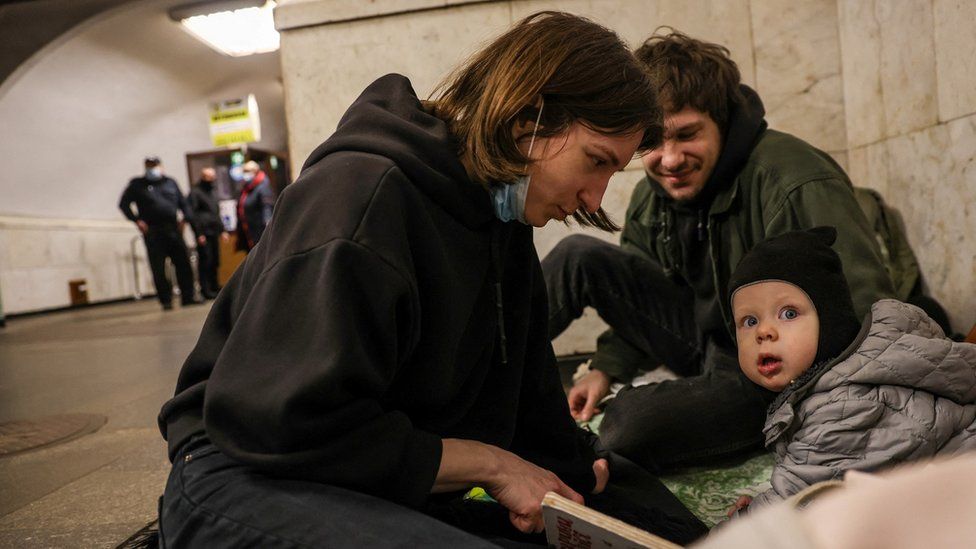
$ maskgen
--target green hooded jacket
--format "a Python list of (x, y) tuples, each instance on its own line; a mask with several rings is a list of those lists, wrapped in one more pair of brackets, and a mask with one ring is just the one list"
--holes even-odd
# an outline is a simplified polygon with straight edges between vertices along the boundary
[[(826, 225), (837, 227), (838, 237), (833, 247), (842, 259), (857, 315), (864, 316), (876, 300), (896, 296), (873, 229), (855, 198), (854, 188), (844, 172), (829, 155), (789, 134), (767, 129), (762, 134), (739, 173), (731, 183), (716, 193), (708, 209), (707, 228), (712, 275), (721, 312), (731, 338), (735, 340), (730, 304), (726, 298), (729, 277), (743, 256), (756, 244), (769, 237), (791, 231)], [(632, 195), (621, 239), (621, 248), (656, 262), (671, 279), (680, 280), (681, 241), (675, 231), (673, 201), (656, 191), (657, 184), (645, 176), (637, 185)], [(645, 366), (648, 357), (609, 331), (601, 336), (592, 367), (603, 371), (616, 380), (627, 382), (635, 375), (638, 367)]]

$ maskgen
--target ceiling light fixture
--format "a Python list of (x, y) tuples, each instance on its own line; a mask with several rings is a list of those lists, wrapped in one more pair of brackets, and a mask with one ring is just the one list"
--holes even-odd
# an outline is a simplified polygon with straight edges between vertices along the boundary
[(230, 0), (232, 1), (200, 2), (171, 9), (169, 14), (172, 19), (181, 23), (182, 28), (193, 36), (219, 52), (229, 56), (237, 57), (274, 51), (279, 48), (279, 34), (274, 28), (273, 10), (276, 5), (275, 0)]

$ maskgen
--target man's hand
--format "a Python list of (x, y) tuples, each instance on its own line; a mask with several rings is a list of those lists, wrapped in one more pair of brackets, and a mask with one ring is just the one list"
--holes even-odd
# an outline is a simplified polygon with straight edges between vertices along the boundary
[(148, 231), (148, 225), (145, 221), (139, 220), (135, 222), (139, 230), (142, 234), (146, 234)]
[(596, 413), (601, 411), (595, 406), (609, 393), (610, 385), (610, 379), (607, 374), (599, 370), (592, 370), (579, 380), (569, 392), (568, 399), (571, 416), (578, 421), (588, 421)]
[(199, 245), (205, 245), (207, 241), (207, 239), (205, 235), (201, 235), (197, 236), (197, 241)]
[(596, 480), (594, 488), (592, 491), (593, 494), (599, 494), (603, 492), (609, 480), (610, 475), (608, 461), (604, 457), (593, 462), (593, 469)]
[(736, 512), (740, 510), (748, 507), (752, 501), (752, 497), (743, 495), (739, 497), (733, 506), (727, 511), (726, 516), (731, 519)]
[(544, 527), (541, 504), (546, 493), (552, 491), (580, 504), (584, 503), (583, 497), (566, 485), (553, 473), (524, 460), (512, 453), (496, 448), (497, 464), (494, 469), (496, 473), (486, 486), (488, 493), (509, 511), (510, 522), (520, 531), (526, 533), (537, 533), (543, 531)]

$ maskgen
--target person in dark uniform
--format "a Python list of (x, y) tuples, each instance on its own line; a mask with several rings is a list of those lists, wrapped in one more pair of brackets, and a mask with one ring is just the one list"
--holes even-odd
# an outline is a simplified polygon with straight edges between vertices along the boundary
[[(144, 160), (145, 174), (130, 180), (120, 199), (119, 206), (125, 216), (136, 224), (144, 238), (158, 298), (164, 310), (172, 310), (172, 287), (165, 275), (165, 260), (168, 256), (174, 265), (181, 293), (183, 305), (197, 304), (191, 267), (182, 234), (185, 221), (192, 221), (193, 217), (188, 204), (174, 180), (164, 175), (159, 157), (151, 156)], [(183, 220), (178, 219), (177, 210), (183, 211)], [(136, 206), (136, 211), (131, 210), (133, 202)]]
[(217, 294), (219, 287), (217, 280), (217, 274), (220, 253), (219, 244), (220, 240), (227, 240), (228, 236), (219, 215), (219, 206), (214, 187), (216, 172), (212, 167), (202, 169), (199, 181), (195, 184), (188, 195), (188, 199), (193, 215), (193, 225), (197, 241), (198, 265), (198, 278), (204, 299), (213, 299)]

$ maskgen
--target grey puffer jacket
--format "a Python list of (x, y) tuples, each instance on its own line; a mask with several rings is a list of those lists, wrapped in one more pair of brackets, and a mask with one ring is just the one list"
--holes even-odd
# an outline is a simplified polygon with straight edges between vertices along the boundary
[(838, 358), (814, 367), (795, 380), (770, 406), (765, 428), (766, 446), (775, 449), (776, 459), (770, 489), (753, 499), (750, 509), (783, 499), (817, 482), (841, 478), (846, 470), (873, 471), (904, 462), (976, 449), (976, 345), (946, 340), (940, 327), (919, 308), (887, 298), (874, 303), (858, 337)]

